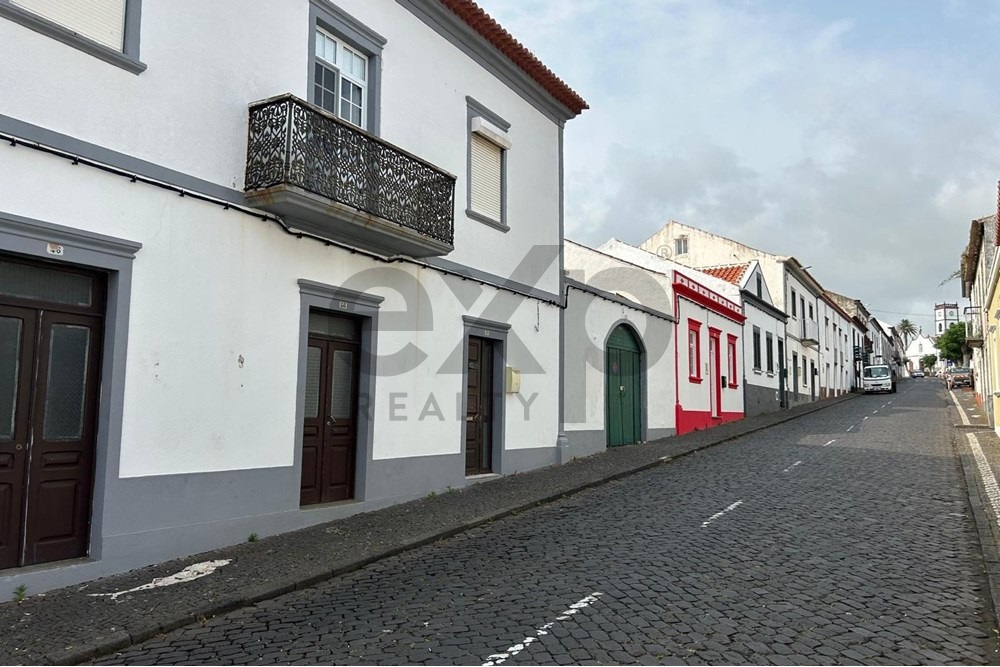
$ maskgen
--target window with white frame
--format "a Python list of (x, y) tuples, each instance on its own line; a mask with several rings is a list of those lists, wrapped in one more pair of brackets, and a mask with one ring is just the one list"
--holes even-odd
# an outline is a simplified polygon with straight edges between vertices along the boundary
[(688, 253), (688, 236), (680, 236), (675, 239), (675, 255), (683, 255)]
[(510, 125), (500, 117), (471, 98), (467, 98), (469, 126), (469, 166), (468, 170), (469, 186), (467, 215), (471, 218), (507, 232), (506, 209), (506, 169), (507, 153), (513, 145), (509, 135)]
[(700, 329), (701, 331), (701, 323), (694, 320), (688, 319), (688, 353), (689, 381), (701, 382)]
[(317, 27), (315, 38), (314, 102), (319, 106), (343, 119), (363, 129), (367, 129), (368, 81), (368, 58), (324, 29)]
[(344, 121), (375, 135), (379, 134), (381, 55), (386, 39), (332, 3), (310, 2), (310, 36), (309, 87), (310, 101)]

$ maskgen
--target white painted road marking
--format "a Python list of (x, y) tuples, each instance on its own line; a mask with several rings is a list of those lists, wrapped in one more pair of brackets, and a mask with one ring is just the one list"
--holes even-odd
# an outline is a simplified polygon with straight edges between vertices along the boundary
[(207, 561), (191, 565), (172, 575), (160, 578), (155, 578), (149, 583), (131, 589), (110, 593), (94, 593), (88, 595), (93, 597), (102, 596), (110, 597), (115, 602), (119, 596), (129, 593), (169, 586), (194, 580), (209, 575), (219, 568), (230, 563), (230, 559)]
[(849, 433), (854, 427), (854, 425), (852, 425), (848, 427), (847, 430)]
[(961, 418), (963, 425), (970, 425), (971, 423), (966, 414), (964, 410), (959, 403), (954, 393), (955, 392), (949, 392), (951, 397), (957, 408)]
[(878, 412), (878, 410), (874, 410), (872, 414), (877, 414)]
[(836, 442), (836, 439), (833, 439), (823, 445), (823, 447), (826, 447)]
[(723, 510), (713, 515), (706, 520), (702, 523), (702, 527), (706, 527), (717, 518), (722, 517), (726, 513), (733, 510), (737, 507), (743, 503), (743, 501), (739, 500), (730, 505)]
[(972, 433), (967, 433), (967, 438), (981, 476), (992, 511), (993, 509), (994, 520), (1000, 523), (1000, 488), (979, 443), (977, 438)]
[(513, 645), (504, 652), (490, 655), (482, 667), (491, 667), (502, 664), (508, 659), (515, 656), (524, 650), (540, 637), (548, 634), (549, 629), (556, 625), (557, 621), (567, 620), (577, 613), (593, 604), (604, 593), (594, 592), (572, 604), (553, 621), (545, 624), (536, 629), (535, 634), (527, 636), (519, 643)]
[(802, 460), (798, 461), (797, 461), (790, 466), (786, 468), (783, 472), (787, 473), (788, 472), (793, 468), (797, 466), (802, 464)]

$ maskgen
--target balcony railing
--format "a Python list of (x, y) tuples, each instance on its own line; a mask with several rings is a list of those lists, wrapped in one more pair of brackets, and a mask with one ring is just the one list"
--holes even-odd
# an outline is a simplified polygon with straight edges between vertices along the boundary
[(977, 315), (972, 319), (967, 319), (965, 323), (966, 327), (966, 343), (971, 347), (981, 347), (983, 343), (983, 331), (981, 319)]
[[(296, 97), (287, 94), (250, 104), (245, 187), (248, 199), (253, 204), (291, 218), (296, 226), (335, 240), (342, 240), (385, 252), (401, 252), (415, 256), (442, 255), (453, 249), (455, 176)], [(368, 214), (359, 219), (358, 212)]]
[(801, 322), (800, 340), (803, 345), (812, 346), (819, 346), (818, 326), (817, 322), (813, 320), (803, 319)]

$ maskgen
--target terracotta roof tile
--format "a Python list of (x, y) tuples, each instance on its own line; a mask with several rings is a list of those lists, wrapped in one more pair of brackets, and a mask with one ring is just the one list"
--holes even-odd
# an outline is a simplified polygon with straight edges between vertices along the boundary
[(749, 262), (744, 264), (729, 265), (703, 268), (699, 268), (700, 271), (733, 284), (739, 286), (743, 276), (749, 266)]
[(585, 100), (552, 72), (533, 54), (472, 0), (441, 0), (442, 4), (483, 37), (546, 90), (549, 94), (576, 115), (589, 108)]

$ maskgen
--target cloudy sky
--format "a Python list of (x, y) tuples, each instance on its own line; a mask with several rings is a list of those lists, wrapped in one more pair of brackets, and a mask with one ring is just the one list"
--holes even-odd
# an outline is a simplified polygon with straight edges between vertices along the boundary
[(771, 252), (796, 255), (827, 288), (862, 299), (881, 318), (895, 323), (905, 316), (930, 332), (934, 302), (961, 300), (958, 280), (939, 286), (955, 270), (968, 239), (970, 220), (995, 212), (1000, 171), (1000, 0), (617, 0), (478, 0), (479, 4), (587, 100), (592, 108), (568, 124), (566, 134), (566, 235), (586, 244), (598, 244), (613, 236), (637, 244), (670, 218), (698, 226)]

